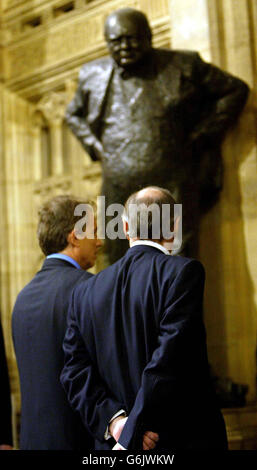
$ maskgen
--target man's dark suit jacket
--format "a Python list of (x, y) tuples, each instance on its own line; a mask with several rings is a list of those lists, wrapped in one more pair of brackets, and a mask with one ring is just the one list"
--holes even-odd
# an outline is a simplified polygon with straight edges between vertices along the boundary
[(92, 448), (92, 439), (82, 424), (79, 416), (71, 409), (59, 380), (60, 373), (63, 366), (63, 353), (62, 344), (66, 328), (68, 304), (72, 289), (78, 282), (89, 279), (92, 275), (81, 269), (77, 269), (70, 263), (61, 259), (51, 258), (44, 260), (42, 268), (25, 288), (19, 293), (13, 310), (12, 325), (13, 337), (20, 378), (22, 406), (20, 446), (22, 450), (58, 450), (87, 449)]
[(0, 323), (0, 384), (1, 382), (0, 391), (0, 445), (5, 444), (12, 445), (12, 434), (11, 411), (11, 406), (10, 389), (8, 371), (5, 350), (4, 340), (1, 322)]
[(160, 434), (159, 449), (226, 449), (226, 433), (223, 418), (217, 404), (209, 373), (205, 332), (202, 316), (202, 306), (204, 283), (204, 270), (200, 262), (187, 258), (166, 255), (154, 247), (139, 245), (129, 249), (123, 258), (88, 281), (75, 288), (70, 307), (67, 333), (64, 340), (65, 364), (61, 379), (73, 407), (80, 412), (83, 422), (89, 426), (96, 439), (96, 449), (110, 449), (114, 444), (113, 438), (105, 442), (104, 435), (108, 421), (119, 409), (124, 409), (129, 416), (118, 443), (130, 450), (142, 450), (142, 435), (147, 429)]

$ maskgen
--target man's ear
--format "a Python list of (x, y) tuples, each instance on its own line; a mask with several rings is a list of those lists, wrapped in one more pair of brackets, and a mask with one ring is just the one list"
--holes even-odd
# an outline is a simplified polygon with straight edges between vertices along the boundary
[(68, 244), (69, 244), (74, 247), (77, 246), (79, 246), (79, 240), (76, 236), (74, 228), (68, 235), (67, 240)]
[(128, 223), (127, 221), (123, 219), (123, 231), (127, 239), (129, 240), (129, 228)]
[(181, 216), (177, 216), (174, 222), (174, 234), (173, 241), (175, 237), (175, 234), (177, 234), (179, 229), (179, 225), (181, 222)]
[(175, 248), (174, 247), (173, 245), (175, 237), (178, 232), (179, 228), (179, 225), (181, 221), (181, 217), (179, 216), (175, 219), (174, 224), (173, 231), (173, 235), (170, 239), (166, 240), (163, 240), (163, 241), (162, 245), (167, 249), (170, 251), (173, 251), (171, 250)]

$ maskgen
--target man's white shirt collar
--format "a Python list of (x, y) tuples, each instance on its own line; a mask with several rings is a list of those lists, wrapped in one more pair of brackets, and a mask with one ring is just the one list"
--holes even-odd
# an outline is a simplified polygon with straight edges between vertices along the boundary
[(158, 249), (163, 252), (163, 253), (167, 255), (171, 255), (171, 253), (164, 247), (158, 243), (154, 242), (155, 241), (143, 240), (137, 240), (135, 241), (130, 243), (130, 248), (131, 248), (135, 246), (142, 245), (151, 246)]

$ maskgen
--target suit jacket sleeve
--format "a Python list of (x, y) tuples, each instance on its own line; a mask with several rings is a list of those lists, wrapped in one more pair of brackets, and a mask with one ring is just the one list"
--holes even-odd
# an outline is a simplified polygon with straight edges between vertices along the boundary
[(89, 352), (80, 333), (74, 305), (74, 294), (69, 308), (68, 321), (68, 326), (63, 345), (65, 360), (65, 364), (61, 374), (61, 382), (66, 392), (69, 401), (72, 407), (80, 413), (82, 420), (84, 424), (95, 438), (104, 443), (104, 436), (109, 422), (114, 415), (120, 410), (125, 409), (124, 405), (117, 401), (101, 378), (98, 373), (97, 368), (91, 359)]
[(93, 160), (99, 160), (99, 153), (101, 150), (101, 144), (92, 130), (87, 120), (88, 110), (89, 91), (83, 91), (83, 84), (85, 81), (85, 72), (83, 67), (80, 72), (79, 78), (79, 82), (77, 90), (74, 97), (67, 107), (66, 114), (66, 120), (69, 126), (78, 139), (81, 143), (84, 148), (89, 154)]
[(240, 79), (228, 73), (213, 65), (203, 61), (196, 52), (193, 69), (193, 79), (199, 90), (201, 102), (201, 117), (194, 129), (192, 136), (193, 140), (205, 136), (215, 139), (223, 137), (230, 126), (235, 123), (245, 104), (249, 93), (249, 88), (247, 84)]
[(185, 355), (185, 349), (188, 339), (188, 335), (191, 335), (202, 316), (202, 302), (204, 283), (204, 269), (198, 261), (190, 260), (169, 288), (164, 310), (161, 315), (159, 326), (158, 348), (154, 351), (150, 361), (145, 368), (142, 375), (141, 386), (138, 392), (133, 406), (119, 440), (120, 444), (127, 449), (135, 449), (142, 444), (142, 433), (147, 430), (156, 431), (152, 429), (143, 429), (143, 421), (147, 413), (151, 416), (151, 410), (158, 405), (158, 417), (160, 413), (160, 421), (164, 419), (167, 414), (171, 414), (176, 402), (175, 398), (179, 392), (181, 385), (181, 379), (188, 369), (188, 361), (180, 359)]
[(8, 372), (5, 351), (3, 333), (1, 323), (0, 326), (0, 370), (1, 376), (0, 399), (1, 412), (0, 415), (0, 445), (5, 444), (12, 445), (12, 438), (11, 415), (11, 409), (10, 390)]

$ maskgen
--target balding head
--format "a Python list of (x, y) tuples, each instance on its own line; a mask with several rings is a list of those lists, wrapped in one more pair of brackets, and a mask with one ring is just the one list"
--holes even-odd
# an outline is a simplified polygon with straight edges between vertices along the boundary
[(175, 201), (170, 193), (167, 189), (154, 186), (149, 186), (131, 195), (128, 199), (125, 205), (124, 216), (124, 220), (128, 223), (129, 227), (130, 238), (134, 238), (156, 240), (160, 240), (166, 239), (163, 229), (163, 223), (164, 221), (173, 232), (173, 225), (174, 221), (173, 217), (174, 213), (174, 207)]
[(149, 187), (144, 188), (136, 193), (136, 199), (139, 200), (143, 201), (144, 200), (158, 200), (163, 198), (164, 196), (163, 189), (158, 187), (153, 186), (149, 186)]
[(105, 36), (110, 53), (119, 66), (125, 68), (131, 68), (140, 62), (143, 57), (151, 48), (151, 30), (146, 16), (141, 12), (135, 9), (129, 8), (122, 8), (111, 13), (107, 18), (105, 22)]
[(143, 204), (149, 205), (153, 203), (160, 204), (168, 204), (173, 206), (176, 203), (172, 195), (168, 189), (155, 186), (148, 186), (132, 194), (128, 199), (125, 205), (126, 209), (129, 204), (134, 203), (138, 205)]

